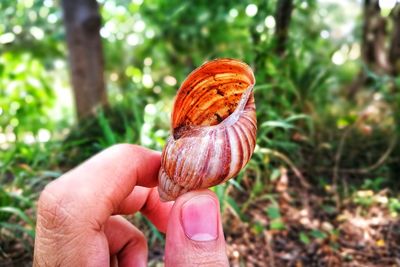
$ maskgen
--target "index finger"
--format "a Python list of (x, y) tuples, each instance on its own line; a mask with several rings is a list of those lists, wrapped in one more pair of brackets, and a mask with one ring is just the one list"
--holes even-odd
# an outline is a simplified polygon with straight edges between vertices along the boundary
[(42, 204), (45, 197), (54, 202), (70, 215), (80, 220), (91, 221), (95, 220), (96, 224), (102, 225), (108, 218), (112, 214), (117, 210), (121, 202), (126, 198), (136, 185), (148, 187), (153, 187), (157, 185), (157, 177), (160, 166), (160, 153), (134, 145), (124, 144), (112, 146), (91, 158), (76, 168), (65, 174), (58, 179), (48, 185), (42, 194)]

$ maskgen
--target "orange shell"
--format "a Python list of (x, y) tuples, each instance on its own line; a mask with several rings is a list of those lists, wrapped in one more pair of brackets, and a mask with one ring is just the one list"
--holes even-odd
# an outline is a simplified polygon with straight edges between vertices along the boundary
[(249, 66), (237, 60), (231, 59), (218, 59), (206, 63), (192, 72), (182, 84), (177, 94), (172, 113), (172, 133), (163, 151), (161, 167), (159, 174), (159, 192), (161, 199), (166, 201), (175, 199), (180, 195), (188, 191), (206, 188), (219, 184), (237, 175), (249, 160), (255, 148), (257, 127), (253, 89), (255, 82), (253, 72)]

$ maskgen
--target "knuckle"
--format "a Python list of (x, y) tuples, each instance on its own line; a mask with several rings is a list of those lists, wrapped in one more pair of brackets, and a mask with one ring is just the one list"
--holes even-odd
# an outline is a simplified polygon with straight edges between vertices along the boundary
[(150, 214), (158, 211), (158, 210), (160, 203), (158, 197), (157, 199), (158, 194), (157, 187), (154, 187), (150, 189), (147, 194), (147, 198), (144, 202), (143, 206), (141, 208), (141, 212), (145, 213), (146, 214)]
[(143, 233), (137, 233), (134, 237), (132, 241), (132, 245), (136, 247), (145, 248), (147, 248), (147, 241)]
[(133, 229), (134, 229), (131, 234), (131, 239), (132, 245), (142, 247), (147, 247), (147, 241), (146, 237), (143, 232), (142, 233), (139, 229), (134, 226), (133, 225)]
[(196, 266), (223, 267), (229, 266), (228, 263), (226, 255), (218, 254), (217, 256), (215, 252), (204, 252), (204, 251), (197, 256), (199, 257), (193, 258), (194, 262), (192, 263)]
[(36, 232), (33, 267), (46, 266), (77, 266), (69, 264), (70, 260), (68, 255), (63, 255), (63, 249), (69, 248), (73, 248), (76, 239), (80, 236), (74, 228), (74, 218), (68, 210), (68, 206), (63, 194), (57, 194), (58, 192), (57, 187), (50, 183), (42, 192), (38, 200)]
[(43, 191), (40, 196), (38, 203), (38, 226), (45, 228), (47, 230), (52, 230), (59, 229), (66, 226), (68, 222), (72, 219), (72, 215), (68, 210), (68, 202), (63, 194), (57, 194), (60, 193), (56, 191), (53, 184), (49, 184)]
[[(227, 255), (223, 251), (216, 248), (212, 249), (210, 248), (206, 248), (202, 245), (198, 245), (192, 244), (193, 245), (191, 253), (185, 253), (180, 255), (166, 254), (166, 266), (194, 266), (217, 267), (225, 267), (229, 266)], [(193, 257), (194, 254), (197, 257)]]

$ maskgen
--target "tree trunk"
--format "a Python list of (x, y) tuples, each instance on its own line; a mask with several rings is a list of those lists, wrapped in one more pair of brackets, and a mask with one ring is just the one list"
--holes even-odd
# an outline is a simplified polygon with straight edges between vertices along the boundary
[(393, 21), (393, 31), (391, 41), (389, 56), (389, 60), (392, 68), (392, 74), (395, 76), (400, 74), (400, 3), (397, 3), (395, 7), (393, 9), (391, 13), (393, 14), (391, 14)]
[(390, 71), (390, 66), (385, 48), (386, 24), (386, 20), (381, 16), (380, 12), (381, 12), (378, 0), (364, 0), (364, 22), (363, 29), (362, 52), (363, 58), (365, 62), (370, 68), (376, 72), (381, 74), (386, 73)]
[(71, 77), (78, 117), (80, 119), (92, 114), (97, 106), (107, 104), (107, 98), (104, 84), (103, 69), (103, 60), (101, 39), (99, 33), (101, 22), (101, 18), (98, 9), (98, 5), (96, 0), (62, 0), (64, 16), (64, 21), (66, 28)]
[(276, 51), (279, 55), (283, 55), (286, 49), (286, 45), (288, 37), (288, 31), (290, 23), (292, 11), (293, 9), (293, 0), (279, 0), (277, 4), (275, 15), (276, 27), (275, 35), (276, 37)]
[[(385, 74), (390, 72), (391, 68), (385, 47), (386, 29), (386, 20), (382, 17), (380, 11), (379, 0), (364, 0), (363, 5), (363, 20), (364, 20), (362, 32), (362, 58), (364, 62), (370, 69), (379, 74)], [(348, 98), (354, 98), (358, 91), (364, 84), (368, 83), (368, 78), (365, 71), (361, 70), (356, 79), (350, 85), (348, 91)]]

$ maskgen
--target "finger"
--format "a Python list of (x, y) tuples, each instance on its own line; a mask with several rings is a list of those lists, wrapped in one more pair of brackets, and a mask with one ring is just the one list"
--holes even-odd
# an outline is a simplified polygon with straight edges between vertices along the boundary
[(151, 188), (143, 187), (139, 186), (135, 186), (135, 187), (131, 193), (123, 200), (115, 211), (115, 214), (122, 214), (124, 215), (133, 214), (141, 210), (143, 206), (145, 206), (146, 203), (149, 195), (151, 191)]
[(173, 202), (162, 202), (159, 197), (157, 187), (152, 188), (148, 188), (136, 186), (132, 192), (120, 205), (117, 212), (119, 214), (132, 214), (139, 211), (143, 214), (156, 226), (158, 230), (164, 233), (166, 232), (168, 219), (170, 211), (173, 205)]
[(118, 267), (139, 266), (147, 266), (147, 256), (148, 252), (147, 243), (143, 233), (139, 231), (136, 227), (120, 216), (111, 216), (107, 221), (104, 228), (104, 232), (107, 238), (109, 246), (110, 255), (116, 255), (118, 260)]
[(171, 211), (166, 236), (165, 262), (165, 266), (229, 266), (225, 249), (225, 242), (221, 222), (219, 210), (219, 204), (215, 194), (208, 190), (189, 192), (179, 197), (176, 201)]
[[(117, 208), (120, 204), (131, 192), (135, 185), (151, 187), (155, 186), (157, 182), (158, 171), (160, 166), (160, 154), (156, 152), (134, 145), (123, 144), (113, 146), (103, 151), (48, 185), (42, 194), (41, 198), (43, 203), (54, 203), (51, 205), (61, 206), (70, 215), (84, 222), (90, 221), (91, 223), (100, 227)], [(145, 193), (142, 198), (146, 199)], [(144, 200), (140, 198), (140, 203)]]

